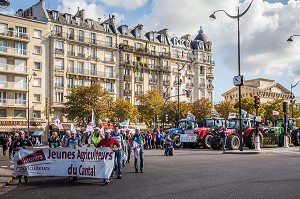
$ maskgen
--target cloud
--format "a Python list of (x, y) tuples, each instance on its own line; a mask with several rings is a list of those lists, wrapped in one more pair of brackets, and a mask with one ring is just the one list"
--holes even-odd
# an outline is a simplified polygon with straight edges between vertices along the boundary
[(148, 1), (149, 0), (98, 0), (106, 6), (111, 7), (122, 7), (126, 9), (127, 10), (134, 10), (145, 5)]

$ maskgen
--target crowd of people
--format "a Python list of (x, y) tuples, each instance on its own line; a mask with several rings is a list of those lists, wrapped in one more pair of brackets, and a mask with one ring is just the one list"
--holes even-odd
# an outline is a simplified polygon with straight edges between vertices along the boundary
[[(110, 179), (117, 175), (116, 179), (123, 179), (122, 171), (122, 167), (126, 166), (126, 164), (130, 163), (132, 152), (134, 155), (134, 168), (136, 173), (144, 173), (144, 150), (159, 149), (165, 149), (165, 155), (168, 155), (168, 150), (171, 145), (171, 139), (168, 130), (164, 133), (155, 129), (151, 132), (148, 130), (141, 131), (139, 127), (136, 127), (133, 132), (129, 129), (119, 128), (119, 126), (115, 126), (114, 128), (101, 130), (99, 127), (94, 127), (93, 130), (82, 132), (80, 127), (73, 131), (67, 130), (62, 134), (54, 130), (48, 140), (48, 145), (50, 148), (63, 147), (77, 148), (78, 147), (110, 147), (115, 153), (115, 161), (113, 170), (109, 179), (103, 179), (105, 185), (110, 184)], [(25, 136), (25, 131), (20, 131), (19, 133), (15, 133), (11, 138), (7, 140), (9, 151), (9, 157), (13, 157), (16, 152), (23, 148), (32, 148), (34, 145), (29, 136)], [(18, 185), (22, 185), (22, 176), (17, 176), (19, 180)], [(69, 178), (74, 181), (77, 181), (77, 177), (75, 176)], [(27, 176), (24, 176), (24, 183), (28, 182)], [(7, 150), (8, 149), (3, 150), (4, 156)]]

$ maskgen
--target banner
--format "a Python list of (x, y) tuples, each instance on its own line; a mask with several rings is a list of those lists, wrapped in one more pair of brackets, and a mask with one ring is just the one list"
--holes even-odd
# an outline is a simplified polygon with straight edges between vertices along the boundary
[(279, 112), (274, 110), (272, 111), (272, 115), (276, 116), (279, 115)]
[(229, 112), (228, 119), (236, 118), (236, 114), (232, 112)]
[(110, 177), (114, 164), (114, 159), (115, 153), (109, 148), (104, 147), (100, 148), (81, 147), (76, 149), (66, 148), (43, 148), (21, 149), (14, 157), (14, 175), (16, 176), (20, 175), (31, 176), (74, 176), (90, 178), (101, 178), (105, 179)]

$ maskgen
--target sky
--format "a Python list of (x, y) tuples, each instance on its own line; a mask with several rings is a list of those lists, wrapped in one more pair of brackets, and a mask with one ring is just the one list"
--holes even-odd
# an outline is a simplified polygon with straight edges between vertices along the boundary
[[(45, 0), (47, 8), (75, 14), (78, 8), (86, 10), (87, 17), (96, 20), (100, 17), (103, 21), (110, 15), (115, 15), (118, 24), (126, 24), (131, 27), (141, 23), (146, 31), (157, 30), (168, 28), (170, 34), (179, 37), (189, 33), (194, 39), (201, 27), (213, 45), (213, 59), (215, 62), (215, 80), (214, 78), (215, 92), (214, 96), (216, 103), (223, 100), (222, 94), (230, 89), (234, 87), (232, 80), (234, 76), (238, 74), (238, 41), (237, 36), (238, 28), (236, 19), (229, 18), (224, 12), (216, 12), (217, 20), (211, 21), (208, 16), (217, 10), (223, 10), (232, 15), (237, 15), (238, 7), (241, 14), (250, 4), (251, 0), (133, 0)], [(260, 78), (265, 78), (274, 80), (289, 90), (300, 78), (300, 37), (293, 37), (293, 42), (290, 43), (286, 40), (292, 35), (300, 35), (300, 0), (254, 0), (249, 10), (240, 19), (241, 74), (244, 75), (245, 80)], [(16, 0), (10, 0), (11, 6), (1, 11), (7, 13), (13, 13), (20, 8), (24, 10), (28, 8), (40, 0), (28, 0), (24, 1)], [(300, 96), (300, 84), (293, 89), (295, 96)]]

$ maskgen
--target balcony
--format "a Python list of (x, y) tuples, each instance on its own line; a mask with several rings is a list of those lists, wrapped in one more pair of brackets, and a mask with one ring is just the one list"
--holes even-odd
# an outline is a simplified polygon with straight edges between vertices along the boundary
[(81, 53), (79, 53), (78, 52), (77, 57), (81, 58), (85, 58), (85, 54)]
[(1, 30), (0, 34), (0, 38), (9, 39), (25, 42), (30, 42), (30, 35), (26, 33), (21, 33), (11, 30), (7, 30), (8, 29), (4, 30)]
[(106, 91), (110, 93), (114, 93), (114, 89), (112, 88), (105, 88), (105, 92)]
[(208, 84), (207, 87), (209, 89), (213, 89), (215, 87), (211, 84)]
[(127, 96), (131, 96), (132, 92), (130, 89), (124, 89), (124, 95)]
[(0, 55), (6, 56), (10, 56), (11, 58), (11, 56), (24, 58), (29, 58), (30, 51), (28, 51), (23, 49), (17, 48), (13, 48), (4, 46), (0, 46)]
[(110, 57), (105, 57), (104, 61), (109, 62), (114, 62), (114, 59)]
[(163, 85), (166, 86), (170, 85), (170, 80), (163, 80)]
[(71, 56), (75, 56), (75, 52), (73, 51), (68, 51), (68, 55)]
[(78, 41), (80, 42), (84, 42), (85, 40), (86, 39), (82, 36), (78, 36)]
[(55, 70), (63, 71), (64, 70), (64, 66), (55, 65)]
[(170, 53), (164, 52), (160, 52), (160, 56), (163, 57), (170, 58)]
[(204, 89), (205, 88), (205, 84), (204, 83), (200, 83), (199, 85), (199, 89)]
[(192, 70), (186, 70), (186, 75), (194, 75), (194, 71)]
[(157, 84), (157, 79), (149, 79), (149, 84)]
[(143, 91), (135, 91), (135, 95), (138, 95), (143, 94)]
[(55, 53), (64, 54), (64, 49), (56, 48), (55, 49)]
[[(104, 72), (104, 77), (102, 78), (114, 78), (112, 79), (118, 78), (118, 74), (111, 72)], [(100, 74), (101, 76), (101, 73)]]
[(187, 82), (189, 83), (186, 83), (186, 87), (193, 87), (194, 85), (195, 84), (191, 82)]
[(8, 64), (0, 63), (0, 70), (1, 72), (12, 73), (16, 73), (26, 75), (28, 75), (28, 70), (27, 66), (12, 65)]
[(135, 81), (138, 82), (143, 82), (144, 80), (144, 78), (142, 77), (135, 77)]
[(206, 76), (209, 77), (213, 78), (214, 77), (214, 73), (210, 72), (208, 72), (207, 71)]
[(0, 99), (0, 107), (10, 107), (27, 108), (27, 100), (13, 99)]
[(0, 81), (0, 89), (14, 90), (27, 91), (27, 83), (18, 83), (14, 82)]
[(132, 79), (131, 75), (124, 75), (124, 81), (131, 81), (131, 77)]

